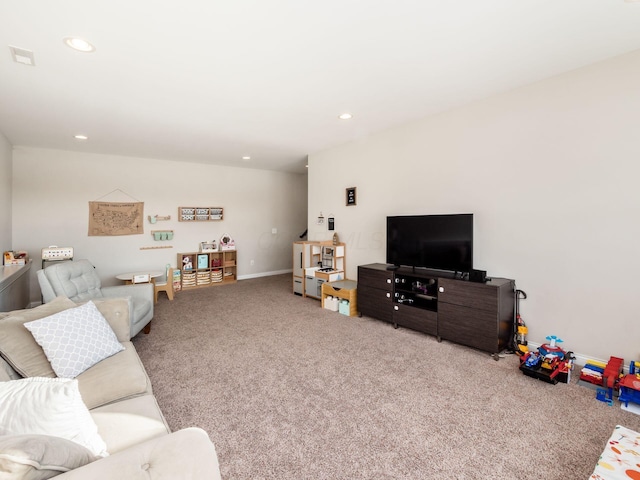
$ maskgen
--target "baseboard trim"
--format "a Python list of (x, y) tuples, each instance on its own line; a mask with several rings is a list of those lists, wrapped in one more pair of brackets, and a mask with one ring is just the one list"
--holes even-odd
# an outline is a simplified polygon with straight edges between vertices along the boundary
[(268, 272), (264, 272), (252, 274), (242, 275), (238, 276), (237, 280), (242, 280), (256, 278), (271, 276), (284, 274), (288, 273), (292, 273), (294, 271), (291, 269), (287, 269), (285, 270), (281, 270)]

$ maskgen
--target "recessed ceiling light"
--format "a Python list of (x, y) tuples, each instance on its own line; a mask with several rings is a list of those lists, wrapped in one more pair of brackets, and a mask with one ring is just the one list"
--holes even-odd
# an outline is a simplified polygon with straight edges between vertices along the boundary
[(352, 118), (352, 114), (348, 113), (344, 113), (340, 115), (339, 116), (338, 118), (342, 120), (347, 120)]
[(90, 43), (83, 39), (76, 37), (66, 37), (62, 41), (69, 47), (78, 51), (87, 53), (95, 51), (95, 47)]
[(242, 160), (246, 160), (245, 161), (252, 159), (251, 158), (250, 156), (244, 156), (243, 155)]
[(88, 140), (88, 136), (80, 134), (76, 135), (74, 135), (74, 137), (76, 140), (80, 140), (82, 141), (84, 140)]

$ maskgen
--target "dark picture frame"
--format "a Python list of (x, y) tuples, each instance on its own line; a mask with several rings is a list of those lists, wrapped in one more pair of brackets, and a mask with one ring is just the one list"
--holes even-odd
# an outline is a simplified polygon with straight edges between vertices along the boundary
[(356, 187), (348, 187), (350, 188), (346, 188), (346, 206), (355, 206), (356, 204)]

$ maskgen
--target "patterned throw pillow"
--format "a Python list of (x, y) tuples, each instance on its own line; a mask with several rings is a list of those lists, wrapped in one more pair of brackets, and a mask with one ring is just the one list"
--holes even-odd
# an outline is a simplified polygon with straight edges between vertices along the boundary
[(74, 378), (78, 375), (97, 363), (123, 350), (123, 346), (119, 343), (115, 334), (93, 302), (90, 301), (78, 307), (66, 310), (47, 317), (24, 324), (44, 351), (56, 375), (62, 378)]

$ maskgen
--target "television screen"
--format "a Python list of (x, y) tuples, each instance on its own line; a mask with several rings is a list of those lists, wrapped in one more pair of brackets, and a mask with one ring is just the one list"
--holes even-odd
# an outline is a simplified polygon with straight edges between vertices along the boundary
[(473, 214), (451, 214), (445, 215), (387, 216), (387, 263), (397, 266), (407, 266), (467, 273), (472, 269), (473, 257)]

